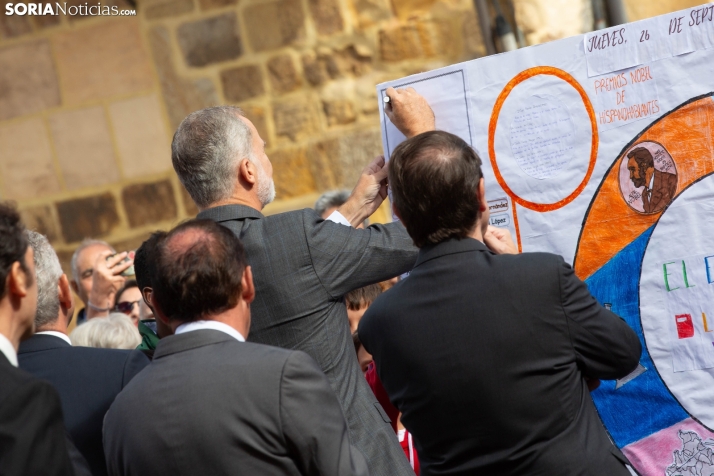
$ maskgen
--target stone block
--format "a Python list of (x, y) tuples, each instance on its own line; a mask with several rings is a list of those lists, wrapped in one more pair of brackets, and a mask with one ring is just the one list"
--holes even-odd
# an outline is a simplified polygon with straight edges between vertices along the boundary
[(273, 115), (275, 128), (275, 132), (278, 137), (287, 137), (294, 141), (300, 137), (314, 133), (318, 128), (318, 121), (314, 105), (307, 99), (292, 101), (273, 104)]
[(339, 159), (340, 152), (338, 139), (333, 138), (311, 144), (307, 150), (307, 154), (310, 170), (315, 182), (318, 191), (322, 191), (331, 190), (337, 188), (342, 184), (341, 165)]
[(354, 122), (356, 119), (356, 114), (352, 101), (346, 100), (329, 100), (327, 101), (323, 101), (323, 109), (328, 121), (329, 126), (346, 124)]
[(383, 154), (381, 132), (379, 128), (367, 130), (359, 131), (344, 135), (339, 138), (339, 146), (337, 155), (339, 162), (340, 177), (342, 181), (338, 186), (350, 189), (354, 187), (364, 167), (371, 162), (374, 158)]
[(188, 216), (195, 217), (199, 212), (198, 208), (188, 193), (183, 185), (179, 183), (180, 192), (182, 201), (185, 209)]
[(199, 0), (199, 5), (200, 3), (201, 10), (205, 11), (237, 4), (239, 0)]
[(29, 41), (0, 49), (0, 85), (2, 85), (0, 95), (0, 121), (36, 112), (60, 105), (60, 94), (57, 76), (52, 58), (50, 46), (47, 40)]
[(0, 13), (0, 38), (12, 38), (27, 34), (32, 32), (32, 26), (30, 20), (32, 17), (16, 15), (6, 15), (6, 5), (9, 3), (18, 3), (11, 0), (0, 0), (0, 7), (2, 10)]
[(267, 67), (273, 92), (278, 93), (283, 93), (295, 90), (300, 86), (300, 80), (296, 70), (291, 56), (286, 54), (271, 58), (267, 63)]
[(177, 208), (172, 185), (169, 179), (157, 182), (135, 184), (127, 186), (122, 189), (122, 200), (129, 223), (130, 227), (134, 228), (159, 222), (177, 218)]
[(248, 65), (234, 68), (227, 70), (221, 72), (221, 82), (225, 99), (232, 102), (238, 102), (253, 98), (261, 95), (265, 92), (262, 73), (259, 65)]
[(45, 125), (40, 117), (24, 121), (6, 124), (0, 127), (0, 175), (2, 179), (3, 199), (10, 199), (15, 200), (33, 198), (59, 192), (60, 186), (53, 163), (50, 143)]
[(35, 28), (39, 30), (56, 26), (61, 24), (60, 16), (55, 16), (47, 15), (45, 16), (35, 16), (31, 17), (31, 21), (35, 27)]
[(64, 31), (53, 36), (53, 43), (59, 72), (62, 79), (64, 102), (68, 104), (79, 104), (118, 95), (125, 95), (148, 90), (155, 87), (148, 55), (144, 49), (137, 17), (123, 17), (95, 23), (89, 27)]
[(390, 0), (352, 0), (352, 4), (357, 17), (359, 27), (363, 29), (367, 28), (381, 21), (390, 19), (393, 15)]
[(392, 0), (392, 3), (394, 10), (399, 17), (405, 19), (422, 12), (428, 11), (439, 0)]
[[(533, 45), (568, 37), (591, 31), (593, 27), (593, 11), (591, 2), (584, 0), (560, 0), (556, 1), (534, 0), (515, 0), (513, 4), (516, 20), (525, 37), (528, 44)], [(660, 4), (664, 2), (624, 2), (631, 5), (640, 4), (649, 6), (653, 4)], [(672, 11), (685, 7), (679, 2), (678, 6), (666, 11)]]
[(165, 171), (171, 169), (171, 152), (168, 133), (165, 126), (158, 99), (154, 94), (121, 101), (111, 104), (109, 108), (110, 116), (114, 129), (116, 142), (120, 157), (124, 177), (133, 178)]
[(419, 58), (425, 56), (424, 45), (428, 39), (424, 38), (424, 31), (415, 24), (410, 24), (406, 25), (400, 25), (386, 28), (379, 31), (379, 41), (381, 56), (384, 61), (396, 61)]
[(258, 52), (282, 47), (300, 42), (305, 39), (305, 18), (300, 0), (280, 0), (274, 1), (266, 0), (247, 7), (243, 10), (244, 23), (246, 27), (248, 39), (253, 50)]
[(486, 51), (477, 15), (474, 11), (469, 11), (464, 19), (462, 27), (462, 35), (465, 53), (469, 59), (480, 57), (486, 55)]
[(302, 58), (304, 74), (309, 83), (313, 85), (320, 85), (324, 83), (329, 79), (335, 79), (349, 75), (360, 76), (369, 73), (372, 69), (373, 54), (369, 47), (361, 44), (349, 44), (343, 48), (335, 50), (327, 48), (322, 48), (317, 51), (303, 54)]
[(115, 160), (109, 129), (104, 109), (100, 106), (90, 108), (57, 113), (49, 117), (50, 130), (67, 189), (73, 190), (116, 182), (121, 178)]
[(144, 0), (140, 5), (146, 19), (153, 20), (178, 16), (189, 13), (193, 10), (193, 0)]
[(379, 31), (379, 39), (380, 53), (383, 60), (388, 61), (397, 61), (421, 58), (430, 58), (440, 55), (452, 55), (458, 42), (451, 24), (444, 20), (433, 21), (418, 21), (386, 28)]
[(302, 59), (303, 70), (305, 77), (310, 84), (314, 86), (321, 85), (330, 78), (324, 63), (316, 54), (311, 52), (303, 54)]
[(296, 148), (292, 149), (283, 149), (272, 153), (270, 157), (273, 167), (273, 177), (275, 182), (276, 192), (276, 197), (283, 199), (295, 197), (315, 192), (317, 191), (315, 182), (310, 171), (309, 161), (308, 161), (305, 148)]
[(59, 238), (58, 228), (52, 215), (52, 209), (48, 204), (20, 210), (22, 220), (27, 229), (35, 231), (47, 237), (50, 242), (56, 242)]
[(140, 247), (143, 242), (147, 240), (150, 236), (152, 232), (141, 232), (136, 235), (129, 238), (113, 241), (115, 240), (110, 241), (110, 245), (119, 252), (126, 251), (134, 251)]
[(309, 8), (317, 30), (318, 34), (323, 35), (329, 35), (343, 30), (344, 24), (343, 20), (337, 0), (309, 0)]
[(230, 12), (221, 15), (183, 24), (177, 28), (178, 42), (184, 56), (186, 63), (190, 66), (198, 67), (232, 59), (239, 57), (243, 53), (242, 43), (238, 31), (237, 21), (235, 13)]
[(149, 40), (151, 48), (161, 85), (163, 99), (167, 109), (172, 129), (176, 129), (181, 121), (191, 112), (200, 109), (221, 104), (213, 82), (207, 78), (201, 78), (190, 80), (181, 77), (176, 73), (172, 59), (172, 52), (170, 36), (168, 30), (163, 27), (156, 27), (149, 30)]
[(116, 208), (116, 201), (112, 193), (106, 192), (101, 194), (87, 197), (68, 200), (55, 203), (64, 239), (68, 243), (78, 242), (86, 238), (100, 238), (108, 235), (121, 223)]

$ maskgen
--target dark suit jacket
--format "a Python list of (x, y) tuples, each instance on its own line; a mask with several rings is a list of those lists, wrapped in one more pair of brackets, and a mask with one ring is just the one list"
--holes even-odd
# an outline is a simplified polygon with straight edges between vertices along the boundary
[(413, 475), (387, 417), (366, 383), (356, 359), (343, 297), (349, 291), (396, 276), (411, 269), (417, 257), (417, 251), (402, 224), (374, 225), (362, 230), (322, 220), (314, 210), (308, 209), (265, 217), (255, 209), (237, 205), (218, 207), (201, 212), (197, 217), (213, 219), (231, 230), (242, 240), (248, 261), (252, 267), (256, 290), (256, 299), (251, 305), (252, 319), (250, 341), (306, 352), (317, 362), (325, 373), (340, 402), (349, 426), (351, 440), (366, 457), (372, 476)]
[(469, 238), (424, 247), (410, 276), (376, 299), (363, 317), (358, 330), (361, 341), (374, 358), (379, 376), (391, 400), (403, 414), (402, 422), (415, 438), (423, 475), (507, 475), (627, 476), (625, 457), (613, 446), (598, 416), (583, 377), (614, 379), (624, 377), (637, 366), (642, 349), (636, 335), (621, 318), (601, 307), (561, 257), (543, 252), (496, 256), (482, 242)]
[(649, 213), (661, 210), (667, 206), (672, 200), (676, 192), (677, 184), (677, 175), (659, 171), (655, 169), (654, 174), (653, 188), (649, 197), (643, 193), (643, 208), (645, 212)]
[(151, 364), (118, 396), (107, 414), (104, 429), (104, 444), (110, 476), (209, 476), (367, 475), (366, 464), (361, 454), (350, 444), (346, 426), (339, 404), (324, 375), (311, 358), (304, 353), (251, 343), (243, 343), (220, 331), (205, 329), (168, 337), (160, 341)]
[(69, 458), (59, 398), (52, 386), (33, 377), (29, 374), (12, 366), (5, 356), (0, 352), (0, 476), (74, 476), (74, 472)]
[(50, 382), (59, 393), (67, 428), (78, 450), (87, 460), (94, 476), (106, 475), (106, 465), (102, 444), (102, 427), (104, 416), (116, 396), (136, 374), (142, 370), (149, 362), (144, 354), (138, 351), (74, 347), (57, 337), (49, 335), (36, 335), (21, 343), (18, 354), (19, 366), (37, 377)]

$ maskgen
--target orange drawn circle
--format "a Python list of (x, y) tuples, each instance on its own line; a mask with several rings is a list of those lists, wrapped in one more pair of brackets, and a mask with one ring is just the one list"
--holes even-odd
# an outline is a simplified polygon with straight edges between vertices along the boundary
[[(528, 69), (515, 76), (505, 87), (497, 99), (489, 123), (488, 149), (490, 161), (497, 181), (506, 193), (517, 203), (526, 208), (540, 212), (546, 212), (559, 209), (571, 202), (581, 193), (587, 184), (593, 172), (596, 161), (599, 141), (595, 111), (585, 91), (575, 78), (561, 69), (545, 66), (541, 66)], [(531, 202), (520, 197), (512, 191), (501, 174), (496, 161), (495, 144), (495, 136), (497, 123), (503, 104), (513, 89), (522, 82), (537, 75), (551, 75), (563, 80), (573, 87), (580, 95), (590, 119), (592, 131), (592, 139), (590, 160), (587, 172), (583, 180), (572, 193), (558, 202), (545, 204)]]

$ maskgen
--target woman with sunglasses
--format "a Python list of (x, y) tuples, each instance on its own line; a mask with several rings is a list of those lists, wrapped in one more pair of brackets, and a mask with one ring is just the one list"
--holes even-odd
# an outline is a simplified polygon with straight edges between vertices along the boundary
[(116, 293), (115, 300), (115, 311), (128, 315), (131, 319), (135, 326), (138, 326), (140, 315), (140, 302), (142, 299), (142, 294), (138, 287), (136, 280), (127, 280), (124, 286)]

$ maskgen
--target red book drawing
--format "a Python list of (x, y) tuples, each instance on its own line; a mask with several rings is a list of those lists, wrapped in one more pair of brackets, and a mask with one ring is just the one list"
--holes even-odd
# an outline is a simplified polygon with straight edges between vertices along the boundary
[(678, 335), (679, 339), (689, 338), (694, 336), (694, 328), (692, 318), (690, 314), (681, 314), (675, 316), (677, 328)]

